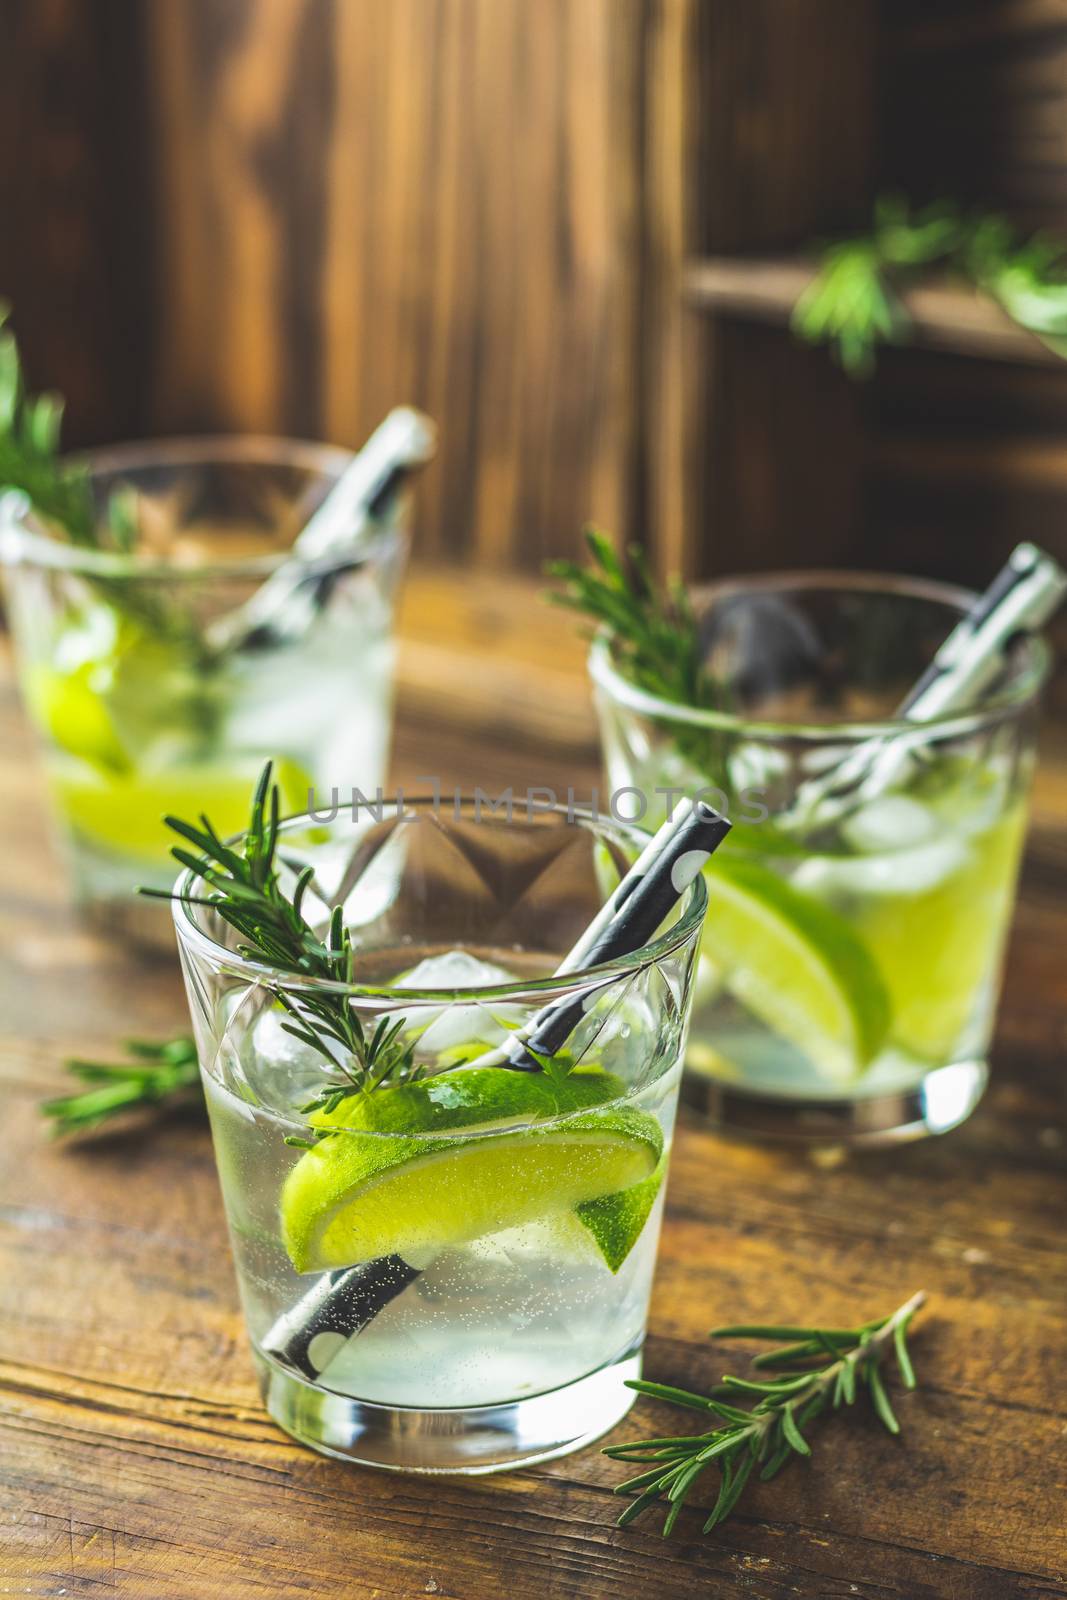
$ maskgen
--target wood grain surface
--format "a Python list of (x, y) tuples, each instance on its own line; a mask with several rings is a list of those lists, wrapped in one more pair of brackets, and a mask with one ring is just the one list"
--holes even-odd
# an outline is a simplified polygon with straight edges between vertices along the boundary
[(95, 0), (91, 9), (79, 0), (0, 0), (0, 298), (16, 310), (26, 364), (40, 387), (56, 387), (66, 396), (75, 443), (84, 443), (136, 434), (145, 427), (144, 406), (151, 339), (152, 228), (144, 196), (151, 183), (139, 0)]
[(439, 419), (443, 453), (426, 493), (423, 550), (475, 556), (481, 565), (535, 565), (546, 553), (563, 551), (588, 517), (629, 532), (639, 269), (637, 202), (641, 3), (624, 0), (276, 0), (215, 5), (215, 0), (170, 0), (152, 9), (145, 71), (157, 92), (155, 160), (159, 225), (158, 357), (148, 404), (156, 428), (213, 427), (277, 430), (358, 442), (395, 403), (415, 402)]
[[(833, 1322), (888, 1310), (920, 1286), (932, 1297), (914, 1339), (921, 1389), (900, 1401), (903, 1437), (893, 1441), (865, 1414), (820, 1426), (815, 1456), (750, 1494), (734, 1522), (703, 1539), (695, 1512), (663, 1543), (654, 1526), (617, 1530), (611, 1489), (623, 1471), (592, 1450), (531, 1471), (471, 1482), (429, 1482), (369, 1472), (318, 1458), (281, 1435), (260, 1409), (241, 1325), (207, 1128), (191, 1113), (63, 1150), (43, 1138), (36, 1101), (59, 1086), (64, 1054), (114, 1049), (120, 1037), (182, 1026), (185, 1009), (174, 964), (142, 965), (70, 924), (42, 816), (39, 780), (5, 666), (0, 682), (4, 1040), (0, 1056), (0, 1593), (44, 1600), (252, 1600), (296, 1596), (549, 1600), (689, 1600), (1063, 1600), (1067, 1595), (1067, 1410), (1060, 1382), (1067, 1350), (1067, 1178), (1065, 1172), (1067, 765), (1052, 748), (1038, 779), (1033, 830), (987, 1101), (967, 1126), (942, 1140), (855, 1159), (828, 1150), (811, 1157), (724, 1141), (688, 1114), (677, 1141), (651, 1319), (647, 1373), (692, 1387), (713, 1382), (723, 1362), (704, 1334), (718, 1320), (808, 1314)], [(422, 571), (407, 588), (395, 772), (465, 783), (595, 783), (595, 746), (579, 646), (567, 618), (539, 608), (531, 586)], [(621, 1440), (676, 1420), (676, 1412), (642, 1402), (616, 1433)]]
[(649, 0), (164, 0), (0, 0), (0, 203), (0, 295), (11, 297), (34, 380), (68, 394), (72, 443), (91, 444), (130, 434), (258, 430), (358, 444), (393, 404), (416, 402), (441, 422), (443, 453), (425, 502), (424, 549), (536, 569), (546, 553), (568, 551), (582, 522), (594, 516), (627, 536), (635, 530), (639, 319), (642, 49)]
[(983, 204), (998, 203), (1033, 225), (1063, 229), (1067, 162), (1067, 97), (1063, 70), (1067, 61), (1067, 15), (1058, 0), (942, 0), (934, 7), (925, 0), (878, 0), (882, 55), (877, 158), (883, 181), (904, 186), (918, 198), (948, 194)]
[[(1058, 368), (1061, 360), (1034, 336), (1018, 326), (992, 300), (966, 287), (934, 282), (920, 285), (901, 296), (911, 324), (911, 339), (920, 346), (931, 346), (953, 352)], [(721, 312), (787, 326), (797, 302), (815, 278), (815, 272), (808, 260), (787, 258), (712, 257), (690, 263), (684, 275), (684, 293), (694, 303), (714, 313)]]
[[(1016, 367), (1030, 345), (963, 301), (918, 294), (914, 305), (928, 339), (1011, 359), (972, 361), (924, 350), (887, 353), (872, 384), (851, 385), (823, 354), (725, 313), (765, 297), (769, 284), (744, 263), (864, 224), (877, 191), (894, 186), (918, 199), (950, 195), (1064, 232), (1067, 227), (1067, 15), (1055, 0), (659, 0), (91, 0), (0, 0), (0, 295), (11, 297), (33, 379), (68, 394), (73, 444), (137, 435), (256, 428), (359, 443), (389, 405), (411, 398), (441, 422), (441, 460), (424, 485), (421, 554), (534, 572), (548, 554), (569, 554), (586, 519), (648, 542), (660, 567), (694, 576), (780, 565), (859, 564), (986, 577), (1013, 536), (1063, 541), (1067, 367)], [(685, 298), (686, 262), (727, 256), (710, 316)], [(779, 274), (771, 284), (777, 315), (795, 284)], [(990, 489), (990, 463), (1010, 462)]]

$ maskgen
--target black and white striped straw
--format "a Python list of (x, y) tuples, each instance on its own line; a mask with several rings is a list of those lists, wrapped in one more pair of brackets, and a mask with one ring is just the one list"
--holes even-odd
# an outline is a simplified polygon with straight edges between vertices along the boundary
[[(665, 822), (558, 967), (555, 976), (563, 976), (606, 963), (637, 950), (650, 939), (730, 830), (731, 823), (707, 803), (698, 801)], [(596, 993), (555, 1003), (538, 1013), (529, 1028), (509, 1041), (506, 1053), (489, 1055), (473, 1064), (488, 1065), (505, 1061), (512, 1066), (536, 1065), (536, 1055), (552, 1055), (562, 1048)]]
[(309, 628), (339, 572), (359, 564), (369, 524), (385, 512), (393, 498), (415, 471), (432, 459), (436, 449), (436, 427), (429, 417), (409, 405), (392, 409), (356, 455), (294, 541), (287, 558), (240, 608), (211, 622), (205, 634), (213, 648), (229, 651), (272, 647), (301, 637)]
[[(566, 976), (637, 952), (648, 942), (731, 829), (729, 820), (704, 802), (695, 801), (663, 824), (556, 970), (556, 976)], [(326, 1274), (298, 1303), (276, 1321), (263, 1340), (263, 1352), (312, 1381), (317, 1380), (347, 1342), (417, 1278), (429, 1261), (415, 1262), (393, 1255)], [(550, 1003), (504, 1049), (485, 1054), (466, 1068), (503, 1064), (519, 1070), (537, 1070), (536, 1055), (555, 1055), (580, 1022), (590, 1001), (587, 994)], [(610, 975), (591, 994), (596, 995), (618, 978)]]
[[(1019, 637), (1036, 633), (1048, 622), (1067, 594), (1067, 574), (1052, 557), (1029, 542), (1018, 545), (1001, 571), (955, 627), (896, 710), (896, 718), (917, 724), (973, 706), (1005, 670), (1009, 651)], [(819, 826), (835, 822), (854, 808), (897, 784), (914, 758), (913, 746), (925, 736), (917, 726), (915, 735), (878, 736), (861, 744), (829, 772), (804, 784), (781, 820), (792, 825)]]

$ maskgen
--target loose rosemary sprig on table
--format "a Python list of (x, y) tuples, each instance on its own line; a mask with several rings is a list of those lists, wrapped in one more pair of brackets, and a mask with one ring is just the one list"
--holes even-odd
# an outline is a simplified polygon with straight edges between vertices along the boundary
[[(710, 1396), (652, 1382), (634, 1381), (629, 1386), (641, 1393), (718, 1417), (719, 1425), (702, 1434), (652, 1439), (606, 1448), (603, 1453), (615, 1459), (652, 1464), (646, 1470), (615, 1488), (615, 1493), (635, 1496), (618, 1521), (622, 1527), (662, 1499), (669, 1506), (662, 1533), (668, 1536), (699, 1477), (716, 1466), (720, 1473), (720, 1490), (702, 1531), (708, 1532), (732, 1513), (753, 1472), (763, 1481), (773, 1478), (793, 1455), (809, 1456), (812, 1451), (803, 1431), (825, 1408), (853, 1404), (860, 1388), (866, 1388), (879, 1419), (891, 1434), (901, 1431), (884, 1383), (883, 1367), (892, 1349), (905, 1388), (914, 1389), (916, 1381), (907, 1346), (908, 1325), (927, 1297), (919, 1291), (888, 1317), (849, 1328), (743, 1325), (714, 1329), (711, 1337), (790, 1342), (757, 1357), (752, 1366), (779, 1376), (744, 1378), (728, 1375)], [(751, 1396), (760, 1397), (749, 1411), (738, 1403)]]
[(901, 294), (924, 269), (935, 266), (990, 296), (1021, 327), (1029, 331), (1059, 355), (1067, 356), (1067, 242), (1039, 234), (1026, 237), (1001, 215), (966, 213), (952, 201), (940, 201), (914, 212), (899, 195), (885, 195), (876, 200), (872, 230), (831, 244), (823, 248), (818, 274), (794, 306), (791, 324), (795, 335), (811, 343), (829, 343), (844, 370), (854, 377), (866, 377), (874, 370), (876, 349), (882, 343), (906, 343), (913, 328)]
[[(206, 816), (201, 816), (199, 826), (169, 815), (163, 820), (200, 854), (175, 845), (172, 856), (199, 876), (212, 892), (190, 900), (213, 910), (242, 937), (237, 952), (283, 973), (345, 985), (352, 980), (352, 945), (341, 906), (333, 906), (324, 939), (303, 916), (304, 899), (315, 875), (313, 866), (294, 861), (283, 862), (279, 854), (280, 792), (267, 762), (254, 792), (248, 828), (237, 846), (226, 845)], [(414, 1045), (400, 1042), (406, 1020), (383, 1017), (369, 1034), (345, 992), (305, 988), (296, 1002), (279, 982), (264, 983), (288, 1015), (283, 1029), (320, 1053), (338, 1076), (300, 1110), (332, 1112), (349, 1094), (370, 1092), (383, 1084), (411, 1080), (418, 1072), (413, 1060)], [(291, 894), (286, 892), (278, 872), (281, 863), (297, 874)], [(168, 899), (170, 893), (148, 889), (140, 891), (150, 897)]]
[(90, 1132), (126, 1113), (188, 1096), (188, 1092), (199, 1090), (199, 1074), (195, 1042), (184, 1034), (160, 1043), (137, 1040), (128, 1041), (125, 1047), (130, 1061), (114, 1064), (73, 1059), (66, 1062), (68, 1072), (91, 1087), (78, 1093), (51, 1098), (42, 1103), (41, 1112), (52, 1121), (53, 1132), (58, 1136), (75, 1135)]

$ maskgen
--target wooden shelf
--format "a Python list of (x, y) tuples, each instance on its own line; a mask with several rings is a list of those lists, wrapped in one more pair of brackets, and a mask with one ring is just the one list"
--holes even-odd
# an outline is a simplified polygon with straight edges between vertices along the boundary
[[(914, 344), (976, 357), (1049, 366), (1062, 365), (1061, 359), (1010, 320), (995, 303), (979, 293), (943, 283), (932, 283), (909, 290), (902, 299), (914, 326)], [(807, 261), (789, 258), (718, 257), (693, 260), (683, 273), (683, 294), (691, 304), (719, 314), (785, 326), (800, 295), (814, 278), (814, 267)]]
[(870, 442), (865, 462), (893, 480), (908, 479), (944, 488), (960, 486), (1006, 489), (1019, 492), (1061, 495), (1067, 492), (1067, 444), (1059, 438), (947, 436), (934, 437), (915, 434), (884, 434)]

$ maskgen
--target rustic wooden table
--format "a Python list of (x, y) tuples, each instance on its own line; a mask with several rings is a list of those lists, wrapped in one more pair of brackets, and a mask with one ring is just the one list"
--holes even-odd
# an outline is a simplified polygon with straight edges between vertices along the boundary
[[(899, 1402), (904, 1436), (893, 1441), (864, 1413), (822, 1429), (814, 1458), (749, 1494), (735, 1520), (706, 1539), (691, 1513), (665, 1543), (654, 1525), (617, 1530), (619, 1468), (593, 1449), (535, 1470), (475, 1481), (423, 1481), (363, 1471), (314, 1456), (277, 1431), (260, 1408), (241, 1325), (207, 1129), (194, 1113), (63, 1150), (45, 1142), (36, 1105), (60, 1085), (65, 1054), (113, 1050), (122, 1036), (180, 1028), (185, 1010), (174, 963), (143, 966), (71, 925), (41, 812), (40, 783), (6, 670), (0, 683), (4, 1102), (0, 1180), (0, 1594), (162, 1600), (291, 1596), (615, 1597), (860, 1597), (864, 1600), (1067, 1598), (1067, 1405), (1061, 1387), (1067, 1352), (1067, 1209), (1063, 1060), (1067, 1036), (1067, 768), (1048, 760), (1037, 786), (1035, 821), (999, 1027), (994, 1086), (972, 1122), (944, 1140), (864, 1157), (808, 1156), (726, 1142), (686, 1114), (674, 1156), (647, 1357), (648, 1374), (691, 1387), (713, 1382), (723, 1362), (704, 1335), (716, 1321), (809, 1313), (831, 1323), (888, 1310), (921, 1286), (931, 1295), (914, 1340), (922, 1388)], [(579, 649), (567, 618), (546, 613), (526, 585), (416, 574), (406, 596), (396, 773), (474, 785), (594, 783), (595, 747)], [(617, 1435), (633, 1438), (677, 1414), (641, 1402)]]

